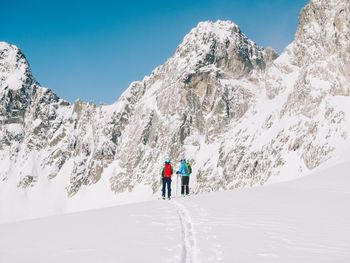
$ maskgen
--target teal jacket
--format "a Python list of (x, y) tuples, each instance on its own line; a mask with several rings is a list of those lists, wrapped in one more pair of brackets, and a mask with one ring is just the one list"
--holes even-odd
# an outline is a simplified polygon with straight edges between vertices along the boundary
[(177, 172), (180, 174), (182, 175), (180, 176), (190, 176), (190, 173), (186, 173), (186, 162), (182, 161), (180, 164)]

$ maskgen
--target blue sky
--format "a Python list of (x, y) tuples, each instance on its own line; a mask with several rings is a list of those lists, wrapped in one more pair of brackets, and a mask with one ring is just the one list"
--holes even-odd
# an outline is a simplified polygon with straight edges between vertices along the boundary
[(201, 21), (209, 20), (228, 19), (238, 24), (247, 36), (262, 46), (272, 46), (279, 52), (292, 41), (296, 30), (299, 11), (309, 1), (305, 0), (161, 0), (138, 1), (70, 0), (50, 1), (46, 0), (1, 0), (0, 41), (5, 41), (20, 47), (29, 61), (36, 79), (44, 86), (51, 88), (58, 96), (71, 102), (79, 98), (85, 101), (92, 101), (96, 103), (113, 103), (133, 80), (142, 80), (145, 75), (149, 75), (153, 69), (171, 56), (186, 34)]

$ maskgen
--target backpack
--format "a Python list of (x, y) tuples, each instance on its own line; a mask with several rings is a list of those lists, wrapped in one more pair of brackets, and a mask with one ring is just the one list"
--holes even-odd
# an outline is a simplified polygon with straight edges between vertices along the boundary
[(167, 163), (166, 163), (163, 170), (163, 176), (167, 178), (170, 178), (172, 174), (172, 168), (171, 164)]
[(190, 164), (187, 162), (185, 164), (185, 170), (186, 174), (191, 174), (192, 173), (192, 169)]

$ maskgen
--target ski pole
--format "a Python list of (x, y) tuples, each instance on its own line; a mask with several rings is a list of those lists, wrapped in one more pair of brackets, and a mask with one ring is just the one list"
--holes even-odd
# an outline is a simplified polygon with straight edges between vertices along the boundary
[(178, 179), (179, 175), (177, 173), (177, 177), (176, 190), (176, 197), (178, 197)]

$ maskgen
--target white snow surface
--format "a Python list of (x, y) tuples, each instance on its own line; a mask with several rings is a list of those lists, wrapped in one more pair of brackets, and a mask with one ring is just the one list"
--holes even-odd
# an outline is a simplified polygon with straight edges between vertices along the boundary
[(50, 262), (85, 262), (204, 262), (305, 262), (310, 263), (315, 262), (350, 263), (350, 212), (348, 208), (350, 197), (350, 178), (347, 172), (350, 168), (350, 162), (348, 161), (296, 180), (277, 184), (231, 191), (204, 194), (182, 198), (176, 198), (170, 201), (158, 200), (31, 220), (14, 223), (0, 224), (0, 262), (12, 263), (23, 262), (31, 263)]

